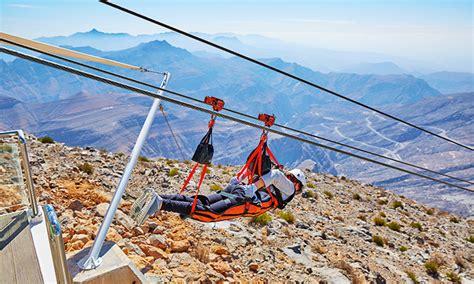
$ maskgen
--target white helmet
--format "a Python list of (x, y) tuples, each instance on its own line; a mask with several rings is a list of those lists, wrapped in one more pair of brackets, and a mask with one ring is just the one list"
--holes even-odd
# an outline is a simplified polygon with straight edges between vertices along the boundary
[(300, 181), (303, 187), (306, 186), (306, 179), (304, 174), (303, 171), (297, 168), (293, 169), (288, 172), (293, 175), (298, 181)]

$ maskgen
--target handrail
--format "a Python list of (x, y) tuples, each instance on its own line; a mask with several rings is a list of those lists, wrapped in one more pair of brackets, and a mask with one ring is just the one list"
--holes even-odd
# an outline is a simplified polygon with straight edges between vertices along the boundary
[(26, 138), (22, 130), (12, 130), (10, 131), (6, 131), (0, 132), (0, 138), (5, 137), (12, 136), (16, 136), (18, 139), (20, 147), (21, 159), (21, 165), (24, 171), (25, 175), (26, 184), (27, 188), (28, 198), (30, 202), (30, 207), (32, 211), (32, 217), (37, 217), (40, 213), (38, 209), (38, 204), (36, 199), (36, 195), (34, 186), (31, 172), (31, 168), (29, 162), (28, 153), (26, 143), (27, 143)]

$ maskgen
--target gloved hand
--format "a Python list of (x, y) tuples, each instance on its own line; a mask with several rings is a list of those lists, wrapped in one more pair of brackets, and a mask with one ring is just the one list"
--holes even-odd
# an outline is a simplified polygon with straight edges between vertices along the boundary
[(253, 184), (245, 186), (244, 193), (245, 197), (250, 198), (252, 198), (255, 194), (256, 190), (257, 192), (257, 187), (254, 185), (256, 184)]
[(241, 183), (241, 180), (237, 177), (232, 177), (229, 183), (231, 185), (237, 185)]

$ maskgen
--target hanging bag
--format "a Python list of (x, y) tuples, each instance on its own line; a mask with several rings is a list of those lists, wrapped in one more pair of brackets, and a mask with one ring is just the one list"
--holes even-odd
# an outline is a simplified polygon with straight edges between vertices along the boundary
[(214, 151), (213, 145), (212, 142), (212, 126), (204, 136), (197, 147), (193, 156), (192, 159), (194, 161), (201, 164), (205, 164), (209, 165), (211, 162), (213, 157)]

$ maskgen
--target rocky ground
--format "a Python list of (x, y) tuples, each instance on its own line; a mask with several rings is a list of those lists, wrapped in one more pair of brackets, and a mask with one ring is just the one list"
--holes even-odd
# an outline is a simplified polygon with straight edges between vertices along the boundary
[[(230, 222), (212, 223), (201, 223), (188, 219), (181, 219), (177, 214), (164, 212), (148, 220), (143, 226), (135, 228), (127, 215), (131, 204), (144, 188), (151, 187), (160, 193), (177, 193), (190, 168), (191, 163), (160, 159), (151, 161), (141, 160), (137, 166), (107, 238), (117, 243), (150, 280), (181, 283), (196, 281), (205, 283), (218, 282), (225, 283), (245, 282), (262, 283), (274, 282), (305, 283), (416, 283), (439, 283), (443, 282), (472, 283), (474, 279), (474, 220), (469, 220), (431, 208), (427, 208), (411, 200), (379, 188), (338, 177), (308, 173), (309, 184), (305, 196), (298, 196), (284, 211), (276, 210), (268, 214), (271, 219), (267, 224), (246, 218)], [(128, 158), (125, 154), (89, 149), (67, 147), (61, 144), (44, 144), (34, 140), (29, 143), (32, 169), (40, 202), (54, 204), (62, 225), (66, 251), (72, 252), (91, 245)], [(234, 167), (212, 165), (203, 186), (203, 195), (224, 185), (238, 169)]]

